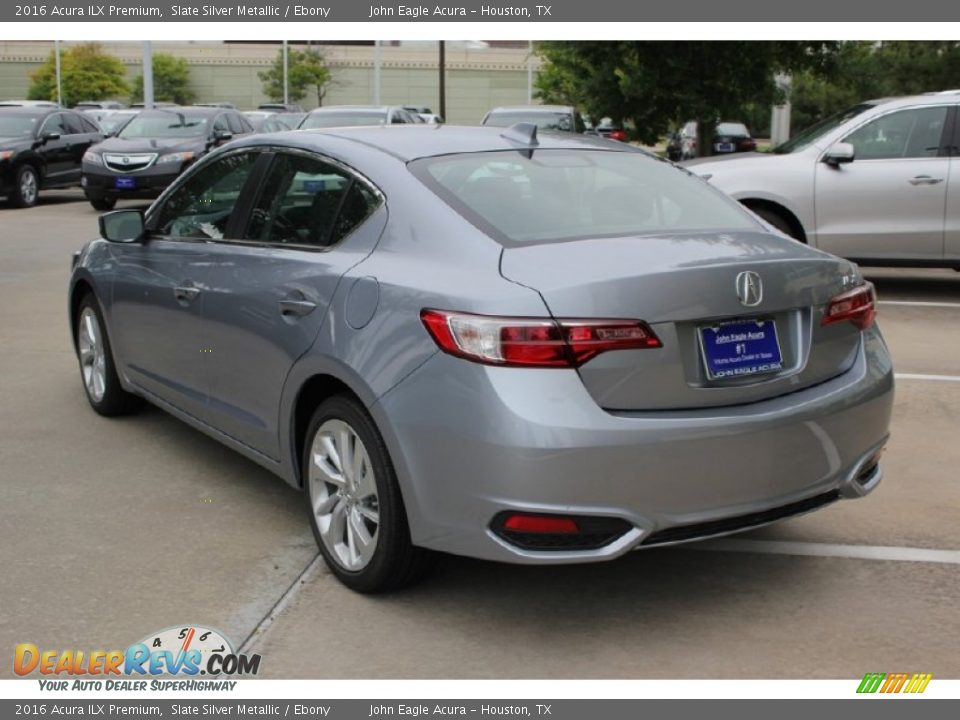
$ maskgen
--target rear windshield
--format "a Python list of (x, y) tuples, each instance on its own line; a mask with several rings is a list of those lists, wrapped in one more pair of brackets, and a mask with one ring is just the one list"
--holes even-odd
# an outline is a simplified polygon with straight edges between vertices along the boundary
[(721, 123), (716, 126), (715, 133), (717, 135), (749, 136), (749, 132), (745, 125), (741, 123)]
[(489, 114), (485, 120), (483, 125), (498, 127), (508, 127), (518, 123), (528, 123), (535, 124), (540, 130), (547, 130), (573, 132), (574, 128), (572, 115), (568, 113), (541, 112), (499, 112)]
[(378, 111), (352, 111), (346, 112), (335, 111), (310, 114), (304, 119), (301, 129), (379, 125), (387, 123), (385, 113)]
[(757, 225), (741, 207), (701, 180), (670, 164), (641, 153), (594, 150), (535, 150), (530, 158), (514, 150), (424, 158), (409, 164), (412, 172), (460, 214), (504, 244), (512, 245), (600, 237), (643, 235), (692, 231), (757, 229)]

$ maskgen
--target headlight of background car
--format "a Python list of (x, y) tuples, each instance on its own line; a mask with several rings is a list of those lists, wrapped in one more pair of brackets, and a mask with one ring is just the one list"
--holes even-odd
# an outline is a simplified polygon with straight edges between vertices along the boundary
[(157, 160), (157, 164), (171, 163), (176, 162), (186, 162), (192, 160), (195, 154), (194, 152), (181, 152), (179, 153), (172, 153), (163, 155)]
[(0, 153), (0, 161), (5, 161), (10, 159), (14, 154), (14, 150), (2, 150)]
[(88, 151), (84, 153), (82, 160), (83, 162), (88, 163), (95, 165), (103, 165), (102, 156), (98, 153)]

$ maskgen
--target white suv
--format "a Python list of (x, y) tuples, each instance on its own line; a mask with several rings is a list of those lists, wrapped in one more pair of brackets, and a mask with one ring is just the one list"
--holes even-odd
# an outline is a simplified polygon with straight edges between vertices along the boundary
[(960, 90), (918, 96), (868, 101), (818, 123), (770, 152), (725, 159), (707, 158), (686, 163), (689, 169), (736, 199), (783, 232), (819, 248), (867, 265), (891, 265), (960, 267), (960, 122), (957, 118)]

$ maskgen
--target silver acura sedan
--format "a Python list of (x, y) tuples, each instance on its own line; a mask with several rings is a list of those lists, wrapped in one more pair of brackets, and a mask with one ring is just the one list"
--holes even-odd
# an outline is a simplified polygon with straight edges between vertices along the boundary
[(960, 123), (955, 118), (960, 108), (960, 91), (867, 101), (826, 119), (768, 152), (727, 158), (707, 158), (687, 163), (688, 168), (735, 198), (782, 231), (813, 246), (866, 265), (960, 267)]
[(503, 129), (420, 125), (304, 131), (249, 137), (216, 150), (176, 181), (145, 213), (125, 209), (100, 217), (101, 236), (75, 255), (68, 308), (84, 387), (93, 409), (106, 416), (132, 411), (144, 398), (302, 488), (320, 550), (335, 575), (356, 591), (384, 591), (414, 581), (429, 567), (433, 550), (515, 563), (571, 563), (612, 559), (629, 551), (746, 530), (870, 492), (880, 481), (879, 455), (887, 440), (893, 392), (892, 364), (875, 319), (875, 293), (853, 264), (781, 236), (703, 180), (628, 145), (568, 134), (538, 136), (533, 124)]

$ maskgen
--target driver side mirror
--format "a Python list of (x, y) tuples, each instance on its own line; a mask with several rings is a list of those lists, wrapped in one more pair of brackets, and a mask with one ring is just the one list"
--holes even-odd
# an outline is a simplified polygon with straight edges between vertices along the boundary
[(106, 213), (99, 217), (100, 234), (102, 238), (111, 242), (126, 243), (131, 243), (143, 240), (146, 234), (143, 213), (139, 210), (119, 210)]
[(855, 158), (855, 149), (852, 144), (844, 142), (838, 142), (828, 149), (823, 158), (824, 162), (834, 167), (853, 162)]
[(233, 135), (231, 132), (220, 130), (214, 132), (213, 141), (217, 144), (223, 143), (229, 141), (233, 139)]

